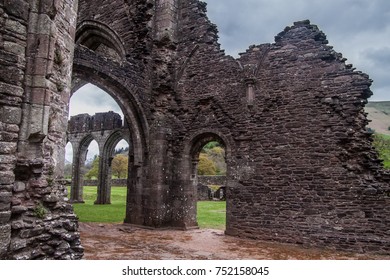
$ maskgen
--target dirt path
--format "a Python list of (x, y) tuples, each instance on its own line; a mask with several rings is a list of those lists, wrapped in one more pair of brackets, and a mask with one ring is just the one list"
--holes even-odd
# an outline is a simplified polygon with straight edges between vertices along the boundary
[(302, 259), (311, 259), (315, 260), (326, 259), (390, 259), (390, 256), (383, 256), (359, 254), (351, 254), (343, 252), (337, 252), (329, 250), (311, 249), (306, 249), (299, 246), (274, 243), (243, 239), (224, 235), (223, 231), (217, 230), (203, 229), (188, 231), (179, 231), (173, 230), (155, 231), (131, 227), (121, 224), (106, 224), (80, 223), (81, 240), (85, 250), (85, 259), (97, 260), (101, 259), (120, 260), (146, 260), (151, 259), (155, 260), (184, 259), (269, 259), (277, 260)]

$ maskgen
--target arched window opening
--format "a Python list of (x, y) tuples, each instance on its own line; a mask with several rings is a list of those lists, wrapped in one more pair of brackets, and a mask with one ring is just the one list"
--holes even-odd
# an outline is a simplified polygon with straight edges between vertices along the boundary
[(95, 52), (113, 60), (119, 61), (125, 57), (125, 51), (122, 43), (118, 35), (107, 26), (101, 23), (94, 21), (84, 21), (78, 25), (76, 36), (76, 43), (84, 46)]

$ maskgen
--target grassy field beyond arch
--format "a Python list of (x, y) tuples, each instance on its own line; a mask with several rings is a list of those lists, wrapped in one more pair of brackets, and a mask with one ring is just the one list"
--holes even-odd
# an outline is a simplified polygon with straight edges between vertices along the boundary
[[(111, 205), (95, 205), (94, 202), (96, 200), (97, 188), (92, 186), (86, 186), (83, 191), (85, 204), (73, 204), (74, 210), (81, 222), (112, 223), (119, 223), (123, 222), (125, 216), (126, 202), (126, 187), (117, 187), (113, 186), (111, 190)], [(200, 228), (207, 228), (224, 230), (226, 222), (226, 201), (201, 201), (197, 203), (198, 211), (198, 222)], [(70, 192), (69, 187), (67, 192)]]

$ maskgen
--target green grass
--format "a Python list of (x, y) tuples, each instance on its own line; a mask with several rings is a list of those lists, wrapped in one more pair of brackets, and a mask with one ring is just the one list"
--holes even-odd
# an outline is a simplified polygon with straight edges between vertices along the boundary
[(199, 201), (197, 204), (197, 212), (198, 224), (200, 228), (224, 229), (226, 224), (226, 201)]
[[(111, 194), (111, 205), (95, 205), (94, 202), (97, 196), (97, 187), (86, 186), (83, 191), (85, 204), (73, 204), (74, 210), (81, 222), (119, 223), (123, 221), (125, 216), (126, 202), (126, 187), (112, 187)], [(197, 215), (199, 227), (202, 228), (225, 229), (226, 219), (226, 202), (222, 201), (200, 201), (197, 205), (198, 211)], [(68, 189), (68, 193), (70, 193), (70, 189)]]
[[(126, 188), (122, 187), (112, 187), (111, 194), (111, 205), (94, 205), (97, 195), (97, 188), (88, 186), (89, 187), (84, 187), (84, 192), (83, 194), (85, 203), (81, 204), (74, 204), (74, 210), (81, 222), (93, 222), (110, 223), (114, 223), (123, 222), (125, 216), (126, 202)], [(69, 189), (68, 193), (71, 191)]]

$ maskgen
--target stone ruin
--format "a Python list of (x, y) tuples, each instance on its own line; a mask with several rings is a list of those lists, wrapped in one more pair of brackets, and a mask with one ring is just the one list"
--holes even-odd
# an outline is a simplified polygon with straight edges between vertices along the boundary
[[(82, 168), (85, 164), (87, 154), (90, 143), (94, 140), (97, 142), (100, 152), (99, 169), (99, 176), (97, 180), (97, 197), (96, 204), (111, 204), (110, 198), (112, 181), (111, 162), (114, 156), (114, 151), (117, 144), (122, 140), (130, 141), (129, 128), (124, 124), (120, 115), (113, 112), (98, 113), (93, 116), (86, 114), (82, 114), (71, 117), (68, 123), (67, 137), (67, 141), (72, 144), (73, 151), (72, 174), (70, 197), (71, 203), (83, 203), (83, 192), (84, 180), (82, 172)], [(133, 154), (129, 144), (129, 157), (132, 158)]]
[(226, 148), (227, 172), (226, 191), (227, 211), (226, 234), (244, 237), (353, 251), (390, 254), (390, 173), (384, 170), (372, 143), (372, 136), (366, 131), (367, 119), (363, 109), (371, 93), (369, 76), (355, 69), (329, 45), (325, 35), (309, 21), (296, 22), (276, 36), (273, 44), (253, 45), (237, 59), (226, 55), (218, 43), (217, 27), (207, 19), (205, 4), (197, 0), (1, 0), (0, 8), (0, 257), (4, 259), (80, 259), (84, 251), (79, 236), (77, 219), (67, 198), (63, 177), (63, 168), (69, 98), (73, 92), (86, 83), (95, 84), (110, 94), (123, 110), (134, 157), (129, 162), (128, 194), (125, 222), (146, 227), (190, 229), (197, 226), (196, 213), (196, 167), (200, 149), (211, 140), (220, 141)]

